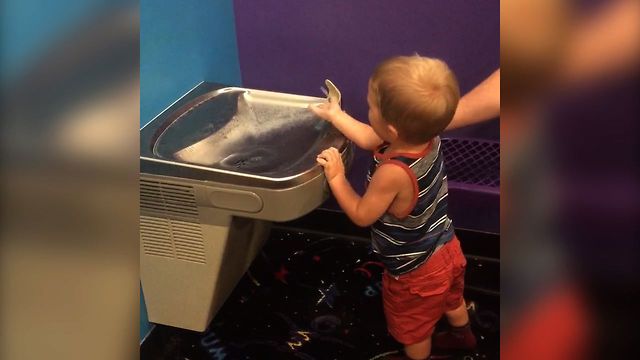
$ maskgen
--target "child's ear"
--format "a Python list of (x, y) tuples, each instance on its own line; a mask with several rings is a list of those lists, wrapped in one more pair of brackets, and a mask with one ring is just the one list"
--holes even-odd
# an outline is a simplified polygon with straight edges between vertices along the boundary
[(387, 123), (386, 125), (389, 132), (394, 142), (398, 137), (398, 132), (396, 128), (391, 124)]

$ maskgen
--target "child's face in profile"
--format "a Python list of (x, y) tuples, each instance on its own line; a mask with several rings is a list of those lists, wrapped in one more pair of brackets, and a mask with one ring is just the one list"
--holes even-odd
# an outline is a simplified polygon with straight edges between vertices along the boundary
[(380, 138), (386, 142), (390, 143), (394, 140), (388, 128), (388, 123), (383, 119), (380, 111), (372, 94), (371, 87), (368, 91), (367, 99), (369, 110), (368, 115), (369, 121), (371, 126), (375, 132)]

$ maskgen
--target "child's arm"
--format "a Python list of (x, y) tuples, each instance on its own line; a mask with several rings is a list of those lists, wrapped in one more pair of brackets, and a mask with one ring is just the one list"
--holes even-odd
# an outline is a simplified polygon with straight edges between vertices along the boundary
[(317, 158), (318, 163), (324, 167), (325, 174), (332, 191), (338, 203), (347, 215), (356, 225), (364, 227), (371, 225), (388, 210), (403, 185), (402, 179), (406, 174), (402, 168), (395, 166), (382, 166), (377, 169), (363, 197), (359, 196), (352, 188), (345, 176), (344, 166), (338, 150), (332, 147), (319, 154)]
[(384, 142), (374, 131), (372, 127), (355, 119), (340, 109), (340, 105), (330, 100), (329, 103), (325, 103), (317, 105), (310, 105), (309, 107), (315, 114), (331, 123), (343, 134), (352, 141), (359, 147), (366, 150), (374, 150)]

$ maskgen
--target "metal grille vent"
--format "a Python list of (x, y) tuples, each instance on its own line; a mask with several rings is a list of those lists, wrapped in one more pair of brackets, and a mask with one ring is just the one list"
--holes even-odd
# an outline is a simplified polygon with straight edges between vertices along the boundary
[(448, 179), (453, 182), (497, 188), (500, 186), (500, 146), (499, 142), (470, 139), (446, 138), (442, 139), (443, 151)]
[(177, 260), (178, 259), (200, 263), (206, 263), (205, 258), (204, 243), (200, 225), (196, 223), (174, 220), (170, 220)]
[(140, 202), (141, 210), (163, 214), (171, 215), (183, 218), (198, 219), (198, 211), (193, 190), (190, 186), (170, 184), (162, 182), (144, 180), (140, 180)]
[(175, 258), (175, 248), (173, 244), (170, 227), (170, 223), (169, 219), (166, 219), (141, 215), (140, 218), (140, 234), (145, 254), (150, 255), (161, 256), (171, 258)]
[(140, 224), (140, 235), (145, 254), (182, 260), (204, 264), (206, 260), (204, 248), (204, 241), (201, 228), (198, 222), (198, 209), (195, 202), (195, 196), (191, 187), (146, 180), (140, 180), (140, 205), (141, 209)]

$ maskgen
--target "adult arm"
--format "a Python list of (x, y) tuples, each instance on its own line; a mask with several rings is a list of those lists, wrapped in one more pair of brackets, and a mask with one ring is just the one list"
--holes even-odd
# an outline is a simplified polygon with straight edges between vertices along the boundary
[(461, 98), (459, 102), (454, 116), (451, 122), (448, 126), (446, 130), (450, 130), (478, 123), (484, 121), (492, 119), (500, 115), (500, 69), (498, 69), (468, 93)]

